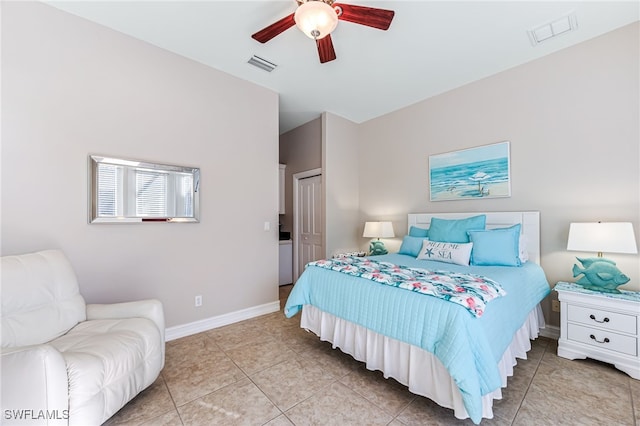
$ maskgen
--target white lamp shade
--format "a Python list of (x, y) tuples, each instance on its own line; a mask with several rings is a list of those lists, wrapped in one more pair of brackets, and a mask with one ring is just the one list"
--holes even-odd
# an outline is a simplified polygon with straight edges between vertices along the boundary
[(312, 0), (299, 5), (295, 12), (294, 17), (297, 26), (304, 34), (313, 39), (320, 39), (331, 33), (336, 28), (338, 21), (338, 17), (336, 11), (330, 6), (322, 1), (316, 1)]
[(637, 248), (632, 223), (615, 222), (603, 223), (597, 222), (595, 223), (571, 223), (568, 237), (567, 250), (577, 251), (637, 254)]
[(392, 222), (366, 222), (364, 228), (363, 237), (368, 238), (391, 238), (395, 237), (393, 229)]

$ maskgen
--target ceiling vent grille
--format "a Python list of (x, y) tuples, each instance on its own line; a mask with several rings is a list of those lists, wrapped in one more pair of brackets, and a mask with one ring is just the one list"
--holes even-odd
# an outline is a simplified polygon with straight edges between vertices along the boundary
[(270, 72), (274, 70), (277, 66), (277, 65), (265, 59), (255, 55), (253, 55), (248, 61), (248, 63), (259, 68), (268, 72)]
[(577, 30), (577, 21), (575, 13), (572, 13), (539, 26), (528, 31), (528, 33), (531, 43), (535, 46), (550, 39), (569, 32)]

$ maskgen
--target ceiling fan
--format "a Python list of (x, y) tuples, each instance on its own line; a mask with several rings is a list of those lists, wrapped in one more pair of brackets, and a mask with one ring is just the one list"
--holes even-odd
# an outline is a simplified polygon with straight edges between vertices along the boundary
[(295, 12), (266, 27), (251, 36), (261, 43), (265, 43), (286, 30), (295, 25), (305, 34), (316, 41), (320, 62), (324, 63), (334, 60), (336, 56), (330, 33), (336, 28), (338, 20), (342, 20), (384, 30), (388, 29), (394, 16), (395, 11), (389, 10), (334, 2), (334, 0), (296, 0), (298, 6)]

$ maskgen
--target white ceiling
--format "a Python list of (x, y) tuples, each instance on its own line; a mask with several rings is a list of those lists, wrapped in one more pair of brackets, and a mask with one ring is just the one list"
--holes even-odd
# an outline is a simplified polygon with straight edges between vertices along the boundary
[[(395, 10), (395, 17), (388, 31), (382, 31), (340, 20), (332, 36), (337, 60), (323, 64), (319, 63), (315, 42), (293, 27), (263, 45), (251, 39), (250, 35), (294, 11), (295, 0), (227, 1), (145, 1), (45, 1), (51, 5), (275, 91), (280, 94), (280, 133), (285, 132), (317, 117), (325, 110), (358, 123), (377, 117), (471, 82), (532, 60), (639, 20), (639, 1), (396, 1), (344, 0), (348, 3)], [(531, 44), (527, 31), (574, 11), (579, 29), (535, 46)], [(253, 54), (277, 64), (277, 69), (269, 73), (246, 63)]]

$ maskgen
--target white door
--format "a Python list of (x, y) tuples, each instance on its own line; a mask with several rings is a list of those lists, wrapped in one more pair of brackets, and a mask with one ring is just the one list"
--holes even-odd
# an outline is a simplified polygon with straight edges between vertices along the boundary
[(297, 213), (298, 232), (297, 239), (297, 277), (304, 271), (304, 267), (308, 262), (324, 258), (323, 237), (322, 190), (322, 175), (316, 175), (298, 180)]

